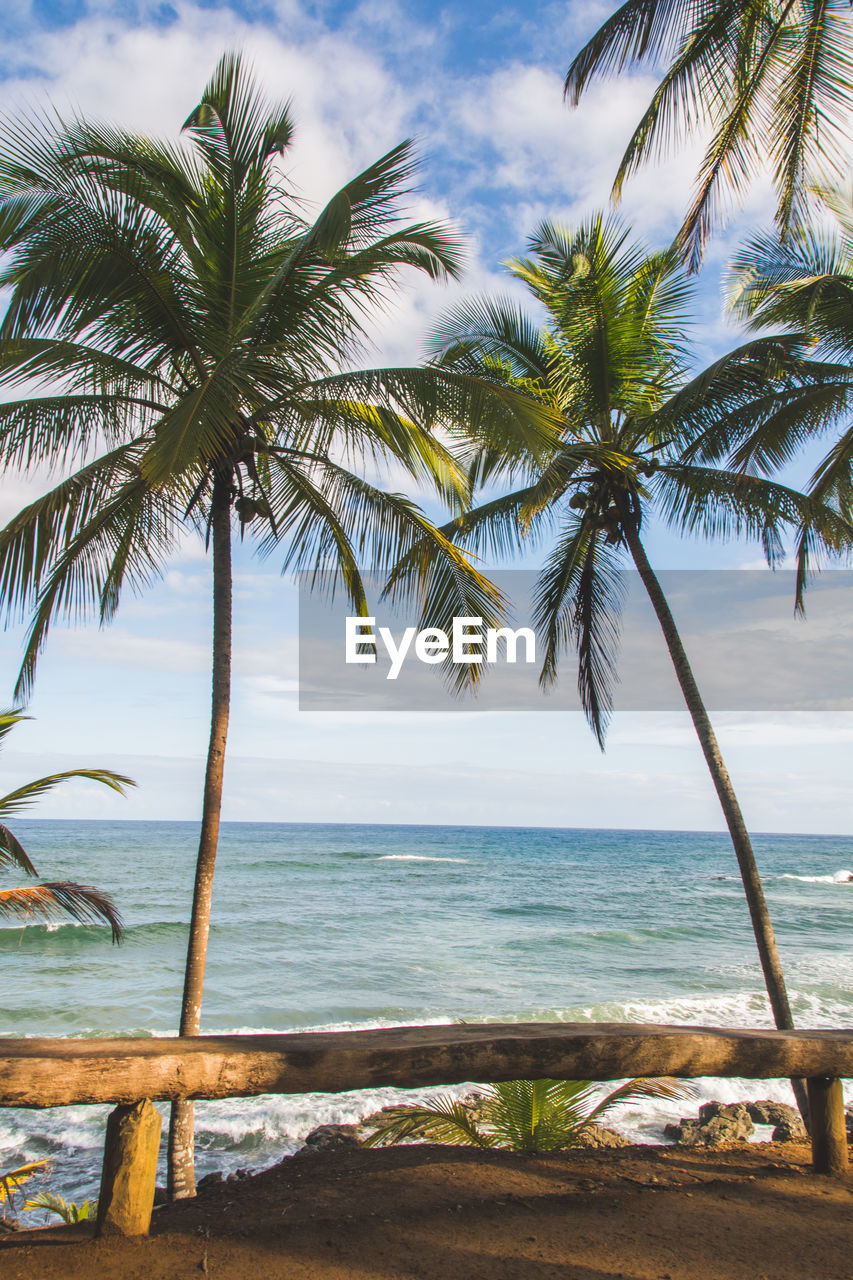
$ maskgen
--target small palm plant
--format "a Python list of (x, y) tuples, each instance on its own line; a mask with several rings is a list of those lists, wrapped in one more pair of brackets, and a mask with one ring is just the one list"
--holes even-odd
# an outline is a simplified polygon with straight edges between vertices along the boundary
[[(111, 898), (96, 888), (70, 881), (55, 881), (22, 887), (0, 890), (0, 917), (15, 917), (25, 920), (52, 920), (63, 915), (84, 923), (109, 923), (114, 943), (120, 941), (122, 929), (121, 917)], [(122, 794), (126, 788), (136, 785), (131, 779), (107, 770), (82, 768), (50, 775), (22, 785), (0, 798), (0, 869), (16, 867), (31, 876), (37, 876), (38, 872), (20, 842), (2, 820), (15, 815), (67, 779), (84, 778), (103, 784)], [(14, 710), (0, 712), (0, 745), (17, 724), (28, 717)]]
[(477, 1115), (461, 1101), (448, 1095), (431, 1104), (403, 1105), (388, 1112), (388, 1119), (365, 1140), (364, 1146), (391, 1145), (410, 1138), (447, 1145), (543, 1152), (578, 1146), (593, 1124), (619, 1104), (651, 1098), (664, 1099), (682, 1096), (688, 1088), (675, 1079), (631, 1079), (596, 1101), (597, 1085), (591, 1081), (545, 1079), (502, 1082), (486, 1088)]
[(86, 1200), (79, 1204), (73, 1201), (66, 1201), (63, 1197), (47, 1192), (41, 1192), (25, 1204), (24, 1209), (31, 1210), (42, 1208), (56, 1215), (65, 1223), (69, 1225), (95, 1218), (97, 1214), (98, 1200)]

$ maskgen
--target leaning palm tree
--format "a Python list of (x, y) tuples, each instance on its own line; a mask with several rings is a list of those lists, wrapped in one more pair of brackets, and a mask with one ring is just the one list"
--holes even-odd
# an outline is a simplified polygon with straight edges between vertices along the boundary
[(710, 129), (693, 200), (678, 234), (679, 250), (694, 270), (700, 264), (707, 235), (732, 201), (760, 173), (769, 168), (776, 188), (778, 228), (786, 234), (801, 213), (809, 184), (834, 180), (846, 172), (849, 161), (849, 121), (853, 105), (853, 29), (846, 0), (644, 0), (625, 0), (572, 61), (565, 82), (565, 96), (576, 105), (594, 77), (615, 73), (632, 64), (664, 64), (665, 72), (622, 157), (613, 189), (617, 197), (626, 178), (644, 162), (661, 154), (673, 141)]
[[(822, 222), (810, 221), (797, 224), (785, 239), (771, 233), (754, 235), (735, 255), (729, 269), (730, 299), (735, 316), (756, 331), (771, 326), (804, 333), (826, 359), (836, 361), (841, 369), (853, 369), (853, 191), (849, 188), (815, 191), (825, 216)], [(723, 449), (731, 451), (735, 465), (769, 474), (788, 463), (802, 448), (821, 436), (831, 435), (830, 447), (818, 462), (808, 482), (808, 493), (821, 502), (830, 502), (849, 516), (853, 515), (853, 426), (850, 419), (853, 396), (841, 377), (839, 381), (837, 402), (834, 406), (819, 398), (811, 414), (791, 418), (781, 413), (755, 423), (743, 422), (721, 439), (715, 431), (697, 443), (697, 452), (711, 461)], [(809, 528), (802, 529), (798, 547), (797, 605), (801, 608), (810, 562), (815, 549)]]
[(847, 544), (853, 531), (837, 511), (778, 483), (721, 467), (702, 466), (685, 456), (691, 440), (716, 425), (744, 416), (756, 421), (783, 406), (790, 417), (822, 395), (831, 400), (840, 377), (838, 370), (807, 361), (797, 338), (760, 338), (724, 356), (696, 377), (688, 377), (685, 338), (690, 285), (673, 252), (649, 253), (614, 220), (595, 216), (575, 231), (545, 222), (531, 238), (529, 257), (509, 263), (511, 275), (525, 284), (546, 313), (542, 327), (509, 300), (474, 300), (457, 305), (435, 333), (433, 355), (443, 365), (522, 386), (544, 398), (563, 418), (563, 438), (547, 460), (509, 468), (498, 450), (484, 450), (476, 466), (478, 476), (493, 481), (510, 469), (518, 487), (462, 515), (442, 530), (462, 545), (501, 556), (520, 548), (529, 537), (557, 537), (538, 578), (534, 598), (536, 624), (544, 638), (543, 684), (556, 680), (561, 652), (571, 643), (577, 653), (579, 694), (588, 720), (603, 748), (616, 662), (625, 554), (633, 562), (654, 609), (719, 799), (740, 869), (771, 1007), (778, 1028), (794, 1026), (770, 916), (745, 821), (674, 619), (643, 543), (644, 526), (653, 513), (679, 531), (715, 538), (739, 534), (761, 538), (771, 564), (780, 556), (782, 531), (791, 525), (807, 527), (834, 549)]
[[(238, 57), (222, 59), (176, 145), (56, 115), (7, 123), (0, 138), (0, 247), (6, 254), (0, 284), (11, 296), (0, 331), (0, 386), (28, 385), (24, 397), (0, 405), (0, 461), (5, 467), (51, 465), (71, 472), (0, 531), (0, 595), (9, 609), (32, 618), (17, 692), (27, 694), (51, 623), (57, 616), (95, 613), (103, 624), (113, 616), (124, 588), (140, 589), (157, 576), (189, 528), (204, 537), (213, 561), (213, 670), (211, 722), (180, 1034), (198, 1034), (223, 781), (230, 698), (233, 536), (252, 537), (261, 554), (279, 554), (283, 570), (302, 570), (322, 585), (324, 569), (338, 568), (354, 610), (368, 612), (358, 564), (382, 568), (424, 539), (435, 554), (412, 569), (411, 584), (428, 608), (443, 614), (500, 609), (499, 595), (429, 523), (412, 500), (371, 475), (391, 467), (461, 510), (467, 498), (467, 477), (454, 448), (476, 439), (477, 423), (495, 389), (449, 370), (351, 368), (370, 322), (402, 267), (439, 279), (457, 274), (460, 255), (455, 237), (440, 224), (405, 224), (397, 210), (413, 176), (413, 148), (404, 142), (350, 181), (311, 222), (288, 189), (280, 163), (293, 135), (289, 109), (267, 107)], [(548, 415), (534, 398), (509, 392), (494, 409), (503, 426), (506, 446), (548, 435)], [(192, 1104), (175, 1103), (169, 1142), (172, 1195), (194, 1193)], [(34, 398), (32, 381), (51, 384)]]
[[(64, 916), (83, 923), (105, 923), (110, 926), (114, 943), (120, 941), (122, 929), (121, 916), (110, 896), (93, 887), (70, 881), (54, 881), (16, 888), (0, 890), (0, 916), (20, 919), (26, 922), (38, 920), (53, 921)], [(18, 838), (5, 823), (7, 819), (15, 816), (68, 779), (83, 778), (105, 785), (122, 794), (126, 788), (135, 785), (131, 779), (107, 770), (80, 768), (46, 776), (21, 785), (0, 798), (0, 868), (16, 868), (33, 877), (39, 874)], [(0, 711), (0, 746), (16, 724), (28, 718), (16, 710)]]

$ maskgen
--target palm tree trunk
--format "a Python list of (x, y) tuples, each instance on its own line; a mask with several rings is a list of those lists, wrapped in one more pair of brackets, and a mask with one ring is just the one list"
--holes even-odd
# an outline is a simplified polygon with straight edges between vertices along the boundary
[[(226, 472), (217, 475), (214, 481), (211, 511), (211, 525), (213, 556), (213, 646), (211, 724), (205, 778), (203, 807), (180, 1023), (180, 1036), (198, 1035), (209, 929), (213, 876), (218, 840), (230, 701), (232, 606), (231, 539), (231, 476)], [(194, 1104), (188, 1100), (172, 1103), (168, 1151), (168, 1193), (171, 1200), (195, 1196), (194, 1145)]]
[[(660, 584), (649, 562), (633, 522), (626, 512), (621, 524), (628, 547), (659, 622), (678, 680), (721, 805), (737, 859), (745, 892), (767, 991), (777, 1029), (790, 1031), (794, 1025), (778, 951), (760, 876), (746, 825), (714, 732), (673, 617)], [(804, 1080), (791, 1080), (800, 1113), (808, 1127), (808, 1102)]]

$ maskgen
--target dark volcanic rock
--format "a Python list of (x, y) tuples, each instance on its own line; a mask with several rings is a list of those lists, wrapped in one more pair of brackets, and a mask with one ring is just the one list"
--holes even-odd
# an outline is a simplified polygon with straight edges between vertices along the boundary
[(775, 1126), (802, 1121), (796, 1107), (766, 1099), (754, 1102), (750, 1102), (745, 1104), (752, 1120), (757, 1124), (770, 1124)]
[(224, 1177), (221, 1170), (217, 1170), (209, 1173), (200, 1179), (197, 1184), (197, 1192), (203, 1192), (223, 1183)]
[(799, 1114), (795, 1113), (793, 1117), (784, 1119), (774, 1127), (772, 1134), (772, 1140), (776, 1142), (785, 1142), (789, 1141), (804, 1142), (808, 1141), (808, 1135), (804, 1124)]
[(327, 1124), (318, 1126), (306, 1136), (303, 1150), (308, 1149), (315, 1152), (352, 1148), (357, 1148), (361, 1145), (360, 1136), (360, 1126), (355, 1124)]
[(725, 1104), (714, 1101), (701, 1106), (698, 1120), (684, 1118), (677, 1124), (665, 1125), (664, 1134), (682, 1145), (710, 1147), (724, 1145), (734, 1142), (747, 1140), (755, 1128), (745, 1103)]

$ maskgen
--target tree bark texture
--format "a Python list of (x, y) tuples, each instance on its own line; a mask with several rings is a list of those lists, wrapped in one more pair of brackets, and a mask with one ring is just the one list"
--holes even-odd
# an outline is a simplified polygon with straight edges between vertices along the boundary
[[(793, 1030), (794, 1024), (775, 937), (749, 834), (711, 723), (665, 595), (645, 553), (642, 543), (629, 516), (622, 520), (622, 528), (630, 552), (659, 622), (677, 678), (722, 808), (740, 870), (767, 991), (776, 1027), (781, 1030)], [(799, 1109), (807, 1126), (809, 1122), (807, 1094), (803, 1079), (791, 1079)]]
[(853, 1030), (808, 1030), (790, 1031), (626, 1024), (487, 1024), (399, 1027), (367, 1031), (161, 1038), (79, 1039), (0, 1039), (0, 1106), (36, 1108), (101, 1103), (132, 1103), (141, 1098), (160, 1100), (254, 1096), (269, 1093), (331, 1093), (388, 1086), (414, 1088), (463, 1082), (544, 1078), (615, 1080), (635, 1076), (779, 1078), (853, 1077)]
[[(203, 805), (180, 1023), (180, 1036), (196, 1036), (199, 1031), (215, 862), (218, 842), (230, 703), (232, 636), (231, 500), (231, 474), (223, 471), (214, 478), (211, 513), (211, 530), (213, 561), (213, 642), (211, 720), (209, 746), (205, 773)], [(181, 1100), (173, 1102), (168, 1145), (168, 1191), (170, 1200), (195, 1196), (194, 1147), (194, 1107), (191, 1101)]]

